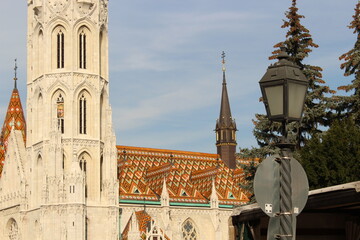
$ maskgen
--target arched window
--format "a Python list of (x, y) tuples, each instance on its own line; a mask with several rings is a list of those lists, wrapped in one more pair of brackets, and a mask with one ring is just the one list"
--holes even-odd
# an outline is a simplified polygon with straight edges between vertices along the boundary
[(103, 188), (103, 174), (104, 176), (103, 171), (104, 171), (103, 166), (103, 155), (101, 155), (100, 162), (100, 192), (102, 192)]
[(197, 231), (195, 227), (193, 222), (189, 219), (188, 219), (183, 223), (182, 228), (182, 239), (185, 240), (197, 240), (198, 238)]
[(8, 235), (8, 239), (13, 240), (18, 240), (20, 239), (18, 226), (15, 220), (14, 219), (10, 219), (7, 225)]
[(34, 77), (38, 77), (39, 75), (43, 75), (44, 55), (44, 47), (43, 38), (44, 38), (42, 29), (40, 30), (37, 37), (36, 41), (36, 45), (34, 47), (34, 55), (35, 61), (32, 61), (34, 74)]
[(79, 100), (79, 133), (82, 134), (86, 134), (87, 132), (87, 125), (86, 127), (87, 119), (87, 105), (86, 98), (84, 94), (82, 94)]
[(85, 31), (83, 30), (82, 30), (79, 35), (79, 67), (82, 69), (86, 69), (87, 57), (87, 36)]
[(57, 34), (57, 68), (59, 69), (64, 68), (64, 49), (65, 43), (64, 45), (64, 40), (65, 40), (63, 31), (60, 29)]
[(88, 190), (87, 187), (87, 163), (85, 158), (84, 155), (80, 158), (79, 165), (80, 163), (80, 168), (83, 172), (85, 176), (85, 182), (86, 180), (85, 187), (85, 197), (87, 198), (88, 193), (87, 190)]
[(63, 135), (64, 131), (64, 100), (62, 94), (59, 94), (59, 97), (57, 99), (57, 116), (58, 124), (58, 128)]
[(41, 125), (42, 123), (41, 119), (43, 118), (44, 107), (43, 102), (43, 97), (41, 93), (38, 95), (38, 99), (36, 108), (36, 118), (37, 118), (34, 124), (36, 128), (36, 130), (34, 134), (36, 142), (37, 141), (41, 141), (43, 138), (43, 129)]
[(107, 59), (108, 55), (107, 46), (107, 33), (106, 29), (102, 29), (102, 30), (100, 33), (100, 47), (99, 45), (100, 51), (100, 75), (105, 78), (107, 77)]
[(34, 185), (35, 194), (32, 196), (35, 196), (35, 200), (37, 205), (40, 205), (41, 197), (42, 186), (43, 172), (43, 163), (41, 155), (39, 154), (37, 158), (35, 172), (35, 182), (34, 180), (35, 186)]

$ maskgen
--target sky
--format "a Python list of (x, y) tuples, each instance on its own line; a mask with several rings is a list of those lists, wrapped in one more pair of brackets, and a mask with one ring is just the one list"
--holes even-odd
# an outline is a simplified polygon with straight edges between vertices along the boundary
[[(286, 29), (280, 29), (286, 12), (290, 6), (292, 0), (258, 0), (254, 1), (234, 0), (133, 0), (129, 1), (109, 0), (109, 37), (110, 101), (113, 113), (113, 123), (118, 145), (123, 145), (214, 153), (216, 152), (214, 128), (220, 109), (221, 87), (222, 79), (221, 52), (226, 51), (226, 74), (232, 114), (236, 121), (238, 129), (237, 140), (239, 148), (249, 148), (258, 146), (252, 132), (254, 127), (252, 121), (257, 113), (265, 113), (264, 105), (258, 100), (261, 95), (258, 83), (272, 62), (267, 59), (273, 50), (273, 45), (285, 39)], [(299, 13), (306, 16), (301, 23), (309, 29), (314, 41), (320, 46), (312, 52), (306, 63), (323, 67), (323, 78), (331, 88), (350, 82), (352, 77), (344, 78), (338, 57), (353, 47), (356, 37), (347, 27), (352, 19), (356, 0), (298, 0)], [(0, 109), (0, 123), (4, 117), (13, 87), (14, 67), (14, 59), (18, 58), (18, 85), (24, 109), (26, 104), (26, 52), (27, 0), (2, 0), (0, 11)]]

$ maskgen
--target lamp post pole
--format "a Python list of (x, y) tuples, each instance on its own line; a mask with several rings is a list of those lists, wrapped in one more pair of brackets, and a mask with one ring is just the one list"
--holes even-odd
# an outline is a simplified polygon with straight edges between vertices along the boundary
[(282, 123), (281, 140), (276, 144), (280, 149), (280, 156), (275, 160), (278, 164), (279, 178), (277, 188), (279, 189), (278, 204), (278, 209), (275, 215), (278, 219), (280, 223), (279, 228), (275, 235), (275, 239), (295, 239), (295, 233), (293, 229), (295, 225), (294, 214), (299, 214), (293, 209), (292, 176), (291, 170), (292, 162), (292, 149), (295, 144), (291, 144), (288, 138), (287, 125), (290, 122), (300, 122), (303, 110), (308, 85), (308, 81), (298, 65), (289, 60), (289, 56), (286, 52), (286, 48), (281, 47), (281, 51), (278, 57), (278, 62), (268, 67), (267, 71), (259, 83), (261, 88), (264, 102), (269, 120)]
[(290, 158), (292, 154), (292, 144), (289, 143), (287, 135), (287, 131), (286, 127), (287, 125), (286, 121), (282, 121), (282, 131), (283, 135), (282, 140), (278, 146), (281, 150), (280, 155), (280, 159), (277, 160), (280, 165), (280, 235), (277, 236), (278, 239), (293, 239), (293, 231), (292, 226), (293, 228), (292, 217), (292, 205), (291, 170)]

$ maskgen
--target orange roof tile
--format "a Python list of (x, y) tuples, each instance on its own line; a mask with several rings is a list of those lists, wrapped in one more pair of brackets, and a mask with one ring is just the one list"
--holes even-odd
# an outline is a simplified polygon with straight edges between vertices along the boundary
[(5, 164), (4, 163), (5, 157), (4, 155), (7, 149), (9, 136), (12, 129), (13, 128), (16, 130), (20, 130), (22, 133), (24, 140), (25, 143), (26, 139), (26, 123), (22, 106), (20, 97), (19, 92), (17, 88), (14, 88), (12, 92), (12, 93), (8, 107), (7, 112), (2, 129), (0, 137), (0, 145), (2, 146), (0, 151), (0, 155), (1, 165)]
[[(219, 199), (221, 204), (235, 205), (239, 205), (248, 201), (239, 187), (239, 183), (242, 170), (238, 169), (234, 170), (227, 168), (225, 164), (219, 159), (219, 155), (215, 154), (170, 150), (135, 147), (121, 146), (117, 146), (118, 151), (118, 155), (120, 190), (120, 199), (127, 200), (154, 200), (159, 201), (162, 190), (164, 178), (165, 179), (171, 202), (194, 203), (209, 203), (209, 198), (211, 194), (212, 182), (214, 178)], [(144, 188), (155, 194), (149, 197), (144, 193)], [(138, 190), (135, 194), (134, 188)]]

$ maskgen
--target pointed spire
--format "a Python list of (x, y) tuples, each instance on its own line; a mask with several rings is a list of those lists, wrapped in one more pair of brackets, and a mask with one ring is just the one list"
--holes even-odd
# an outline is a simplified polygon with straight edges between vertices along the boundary
[(212, 190), (210, 198), (210, 202), (211, 208), (218, 208), (219, 206), (219, 199), (218, 197), (216, 188), (215, 183), (215, 178), (213, 178), (212, 181)]
[(225, 72), (226, 72), (225, 63), (225, 54), (223, 50), (222, 55), (222, 60), (223, 68), (222, 66), (223, 75), (222, 92), (221, 103), (219, 119), (220, 126), (223, 126), (228, 127), (231, 125), (232, 121), (231, 111), (230, 106), (228, 94), (227, 89), (226, 77)]
[(161, 196), (161, 206), (169, 206), (169, 193), (167, 189), (166, 179), (164, 176), (163, 182), (163, 186)]
[(12, 92), (7, 111), (0, 137), (0, 145), (4, 145), (3, 146), (6, 153), (7, 148), (7, 144), (8, 138), (12, 129), (21, 131), (24, 139), (24, 143), (26, 140), (26, 122), (24, 114), (18, 89), (16, 84), (17, 78), (17, 65), (15, 60), (15, 78), (14, 76), (15, 83), (14, 88)]
[(26, 123), (22, 106), (19, 93), (17, 87), (16, 80), (17, 82), (17, 65), (15, 59), (15, 69), (14, 67), (15, 73), (14, 82), (15, 82), (13, 91), (12, 93), (5, 118), (0, 136), (0, 176), (5, 159), (5, 155), (8, 145), (8, 139), (12, 130), (21, 130), (25, 144), (26, 140)]
[(225, 56), (225, 52), (223, 51), (221, 56), (222, 60), (222, 69), (223, 75), (222, 88), (222, 92), (220, 110), (219, 118), (216, 124), (216, 141), (217, 151), (220, 155), (223, 162), (230, 168), (236, 168), (235, 158), (236, 144), (236, 136), (235, 132), (237, 131), (235, 122), (232, 118), (229, 100), (227, 89), (226, 77)]

